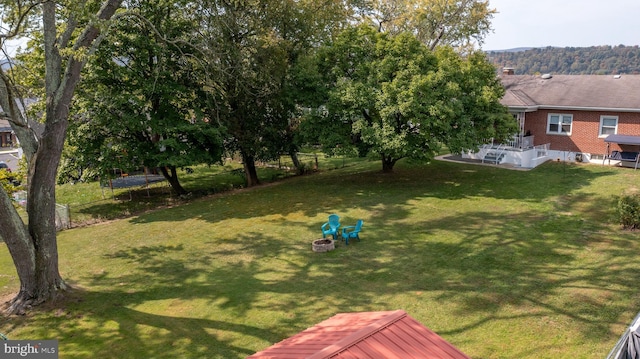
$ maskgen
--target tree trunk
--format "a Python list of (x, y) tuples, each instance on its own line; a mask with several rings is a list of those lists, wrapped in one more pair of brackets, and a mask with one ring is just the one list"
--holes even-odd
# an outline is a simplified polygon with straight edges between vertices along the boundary
[(294, 167), (299, 170), (300, 168), (301, 170), (302, 165), (297, 155), (297, 151), (293, 150), (291, 150), (290, 149), (289, 154), (292, 160)]
[(0, 207), (2, 214), (0, 217), (0, 238), (4, 240), (8, 248), (14, 263), (20, 282), (20, 287), (18, 295), (9, 303), (10, 305), (8, 312), (13, 313), (23, 313), (26, 306), (30, 305), (29, 298), (35, 297), (36, 290), (35, 283), (36, 276), (35, 253), (33, 242), (29, 233), (20, 216), (13, 205), (12, 201), (0, 185)]
[(245, 174), (246, 184), (247, 187), (251, 187), (260, 184), (258, 177), (256, 168), (255, 163), (255, 159), (252, 155), (248, 155), (243, 151), (241, 151), (243, 161), (243, 165)]
[[(27, 283), (27, 292), (19, 294), (18, 299), (30, 304), (35, 305), (48, 301), (55, 300), (60, 291), (64, 291), (66, 286), (59, 273), (58, 263), (57, 234), (55, 222), (55, 189), (57, 170), (67, 128), (67, 121), (61, 120), (47, 126), (46, 135), (42, 138), (37, 152), (32, 160), (35, 168), (31, 173), (38, 173), (38, 176), (30, 176), (27, 200), (27, 209), (29, 221), (29, 233), (33, 241), (35, 254), (35, 278)], [(15, 310), (21, 310), (16, 305)]]
[[(20, 290), (16, 297), (9, 302), (7, 312), (21, 314), (33, 306), (54, 300), (67, 287), (59, 274), (58, 263), (57, 236), (55, 222), (55, 188), (57, 171), (67, 131), (70, 104), (84, 64), (84, 60), (71, 56), (62, 71), (64, 61), (59, 50), (72, 47), (68, 44), (72, 39), (76, 24), (75, 20), (69, 20), (67, 30), (58, 38), (57, 31), (60, 21), (56, 14), (57, 3), (53, 2), (42, 2), (42, 21), (44, 34), (46, 107), (44, 131), (40, 132), (39, 126), (27, 126), (28, 121), (12, 105), (16, 99), (12, 89), (13, 83), (1, 73), (0, 102), (9, 115), (9, 121), (24, 148), (28, 163), (27, 196), (28, 224), (24, 224), (4, 189), (0, 189), (0, 236), (6, 243), (13, 260), (20, 282)], [(98, 36), (100, 29), (90, 24), (75, 38), (74, 51), (88, 51)], [(105, 0), (96, 16), (98, 20), (109, 20), (123, 0)]]
[(397, 159), (395, 159), (390, 156), (385, 156), (384, 154), (380, 157), (382, 157), (382, 172), (385, 173), (391, 173), (393, 172), (393, 168), (394, 166), (397, 161)]
[(169, 166), (167, 167), (161, 167), (161, 171), (163, 175), (167, 180), (173, 189), (176, 193), (176, 194), (180, 196), (185, 195), (188, 193), (180, 184), (175, 166)]
[[(30, 159), (27, 195), (28, 228), (23, 223), (10, 202), (7, 204), (8, 197), (5, 191), (0, 196), (3, 200), (2, 207), (8, 215), (0, 223), (10, 227), (2, 230), (2, 237), (6, 240), (21, 283), (19, 294), (9, 303), (8, 313), (22, 314), (30, 307), (56, 299), (61, 291), (66, 290), (66, 285), (59, 273), (58, 263), (57, 234), (55, 223), (55, 188), (57, 169), (68, 124), (66, 120), (48, 121), (44, 134), (40, 140), (37, 151)], [(51, 111), (54, 116), (67, 110), (57, 108)]]

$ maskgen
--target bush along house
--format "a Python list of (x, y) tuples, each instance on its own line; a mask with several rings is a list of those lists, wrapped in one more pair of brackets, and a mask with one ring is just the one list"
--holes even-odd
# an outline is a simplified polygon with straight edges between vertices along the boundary
[(587, 162), (626, 166), (637, 168), (640, 149), (640, 75), (514, 75), (510, 69), (504, 69), (501, 79), (506, 91), (501, 103), (509, 108), (519, 126), (519, 132), (509, 143), (491, 143), (482, 147), (476, 152), (464, 154), (464, 157), (478, 159), (484, 162), (499, 164), (506, 163), (525, 168), (532, 168), (549, 160)]

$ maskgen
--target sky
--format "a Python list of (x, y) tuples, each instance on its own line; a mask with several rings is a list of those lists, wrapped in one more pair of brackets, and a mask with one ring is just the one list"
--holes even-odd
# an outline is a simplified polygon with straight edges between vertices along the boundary
[(484, 51), (509, 49), (521, 47), (545, 47), (549, 46), (566, 47), (586, 47), (602, 45), (623, 45), (627, 46), (640, 45), (640, 0), (489, 0), (489, 7), (498, 10), (492, 21), (494, 32), (488, 35), (482, 47)]
[[(489, 7), (498, 10), (492, 21), (493, 32), (488, 35), (482, 47), (483, 50), (502, 50), (523, 47), (545, 47), (549, 46), (566, 47), (586, 47), (602, 45), (621, 45), (629, 46), (640, 45), (640, 0), (489, 0)], [(16, 47), (25, 43), (12, 42), (7, 50), (13, 53)]]

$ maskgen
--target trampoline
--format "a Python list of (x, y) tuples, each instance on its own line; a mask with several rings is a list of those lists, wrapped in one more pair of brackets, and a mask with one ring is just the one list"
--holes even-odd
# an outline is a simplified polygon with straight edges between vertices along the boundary
[[(104, 197), (104, 188), (110, 188), (112, 192), (112, 196), (115, 198), (114, 189), (130, 189), (134, 187), (142, 187), (146, 188), (147, 192), (147, 196), (150, 196), (149, 190), (150, 184), (158, 183), (166, 181), (166, 179), (163, 175), (151, 174), (145, 174), (147, 173), (139, 175), (124, 175), (120, 177), (111, 179), (107, 181), (101, 181), (100, 185), (103, 190), (103, 199)], [(129, 196), (131, 200), (132, 198), (131, 190), (129, 190)]]
[(161, 175), (131, 175), (108, 180), (110, 181), (102, 187), (108, 187), (112, 189), (128, 188), (132, 187), (145, 186), (154, 183), (161, 182), (167, 180)]

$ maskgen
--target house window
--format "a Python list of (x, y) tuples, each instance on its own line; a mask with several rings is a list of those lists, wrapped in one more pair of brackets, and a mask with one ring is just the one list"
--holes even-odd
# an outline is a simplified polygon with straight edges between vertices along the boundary
[(571, 134), (572, 120), (572, 115), (564, 114), (550, 114), (548, 118), (547, 129), (547, 134), (554, 134), (569, 135)]
[(605, 137), (611, 134), (616, 134), (617, 132), (618, 117), (616, 116), (601, 116), (600, 123), (600, 129), (599, 136), (601, 137)]

